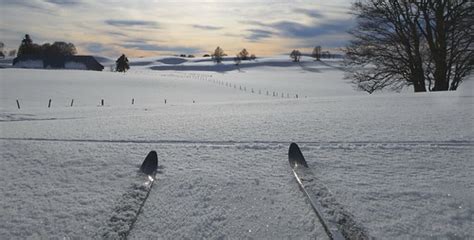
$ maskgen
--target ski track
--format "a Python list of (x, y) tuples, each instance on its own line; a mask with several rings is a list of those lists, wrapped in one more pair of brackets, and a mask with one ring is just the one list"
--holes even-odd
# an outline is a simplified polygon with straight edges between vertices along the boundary
[[(224, 141), (196, 140), (143, 140), (125, 139), (121, 140), (113, 139), (108, 140), (104, 139), (65, 139), (43, 138), (0, 138), (0, 140), (11, 141), (34, 141), (57, 142), (70, 142), (93, 143), (115, 143), (154, 144), (177, 145), (207, 145), (211, 147), (232, 147), (250, 149), (270, 149), (279, 148), (288, 146), (291, 142), (283, 141), (273, 141), (269, 140), (265, 141), (232, 141), (234, 140)], [(427, 148), (467, 148), (474, 147), (474, 141), (458, 141), (455, 140), (451, 141), (330, 141), (326, 142), (318, 141), (302, 141), (297, 143), (303, 145), (302, 149), (312, 148), (345, 149), (380, 148), (378, 149), (398, 149)]]

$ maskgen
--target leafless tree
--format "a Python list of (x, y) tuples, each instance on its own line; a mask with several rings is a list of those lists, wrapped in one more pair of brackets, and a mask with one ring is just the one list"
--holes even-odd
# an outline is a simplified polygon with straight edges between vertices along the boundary
[(295, 49), (296, 50), (294, 50), (290, 53), (290, 57), (293, 61), (294, 62), (299, 62), (301, 57), (301, 53), (300, 51)]
[(322, 55), (322, 53), (321, 46), (316, 46), (313, 50), (312, 54), (310, 55), (314, 58), (315, 58), (316, 61), (319, 61)]
[(459, 84), (472, 70), (473, 62), (472, 44), (473, 40), (473, 29), (472, 25), (474, 10), (471, 2), (460, 0), (444, 0), (432, 1), (426, 0), (408, 1), (364, 0), (354, 3), (353, 10), (357, 17), (358, 23), (357, 27), (351, 32), (354, 38), (346, 49), (348, 76), (358, 88), (370, 93), (386, 88), (394, 90), (399, 90), (407, 85), (413, 85), (415, 92), (423, 92), (427, 90), (426, 83), (428, 83), (428, 90), (456, 90)]
[(435, 1), (423, 0), (418, 0), (416, 3), (417, 10), (421, 12), (421, 20), (417, 22), (418, 26), (426, 41), (430, 51), (432, 68), (429, 75), (430, 87), (433, 81), (434, 87), (430, 90), (437, 91), (456, 90), (459, 85), (466, 76), (472, 71), (473, 65), (473, 45), (474, 35), (473, 31), (474, 15), (474, 6), (471, 1), (459, 0), (439, 0)]
[(370, 89), (369, 93), (389, 87), (391, 90), (399, 90), (408, 85), (413, 85), (415, 92), (426, 92), (422, 50), (421, 34), (416, 23), (420, 17), (419, 12), (412, 10), (410, 1), (398, 1), (368, 0), (366, 1), (360, 1), (353, 4), (353, 11), (357, 16), (358, 26), (350, 32), (354, 38), (346, 48), (346, 61), (348, 72), (348, 77), (353, 79), (353, 81), (361, 90)]
[(225, 55), (224, 51), (221, 49), (223, 48), (217, 47), (212, 55), (212, 57), (214, 61), (214, 62), (219, 63), (220, 63)]

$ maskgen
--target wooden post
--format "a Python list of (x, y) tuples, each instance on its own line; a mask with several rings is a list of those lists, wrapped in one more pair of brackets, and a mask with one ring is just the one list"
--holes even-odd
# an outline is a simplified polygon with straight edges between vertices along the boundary
[(74, 98), (73, 100), (72, 98), (70, 106), (72, 107), (74, 102)]
[(18, 109), (20, 109), (20, 104), (18, 98), (16, 101)]
[(101, 106), (104, 106), (104, 99), (101, 99)]
[(52, 99), (49, 99), (48, 106), (49, 109), (51, 106)]
[(134, 105), (134, 98), (132, 98), (132, 105)]

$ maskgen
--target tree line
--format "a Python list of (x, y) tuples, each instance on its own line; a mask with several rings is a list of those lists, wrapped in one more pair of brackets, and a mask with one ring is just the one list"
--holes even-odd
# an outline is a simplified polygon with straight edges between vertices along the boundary
[(77, 51), (73, 43), (59, 42), (54, 42), (53, 44), (45, 43), (41, 45), (34, 43), (30, 36), (26, 34), (20, 45), (18, 49), (17, 55), (18, 57), (26, 55), (37, 55), (49, 57), (65, 56), (69, 56), (77, 54)]
[(412, 85), (416, 92), (456, 90), (465, 77), (469, 75), (474, 65), (473, 54), (473, 40), (474, 6), (471, 1), (459, 0), (443, 0), (431, 1), (427, 0), (405, 1), (367, 0), (354, 3), (352, 9), (357, 19), (357, 25), (351, 32), (353, 39), (346, 49), (348, 76), (358, 88), (369, 93), (384, 89), (399, 90), (408, 85)]

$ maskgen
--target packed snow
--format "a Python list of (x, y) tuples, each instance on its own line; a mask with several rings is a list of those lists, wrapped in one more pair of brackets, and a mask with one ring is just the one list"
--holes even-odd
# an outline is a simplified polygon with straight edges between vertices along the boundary
[[(292, 63), (286, 55), (243, 62), (236, 67), (230, 59), (216, 65), (208, 58), (155, 57), (131, 59), (131, 69), (128, 73), (10, 68), (0, 69), (0, 181), (0, 235), (7, 239), (43, 238), (54, 239), (100, 238), (114, 210), (134, 183), (139, 166), (149, 151), (157, 150), (159, 160), (159, 170), (149, 196), (130, 234), (129, 239), (326, 239), (325, 232), (297, 184), (289, 166), (287, 153), (290, 142), (298, 142), (312, 171), (337, 201), (363, 225), (371, 236), (382, 239), (469, 239), (474, 237), (473, 223), (474, 211), (474, 107), (474, 83), (472, 78), (465, 81), (458, 91), (414, 94), (409, 88), (399, 93), (387, 92), (371, 95), (356, 91), (344, 76), (342, 63), (336, 59), (317, 62), (303, 56), (302, 63)], [(110, 59), (100, 58), (102, 63), (114, 64)]]

